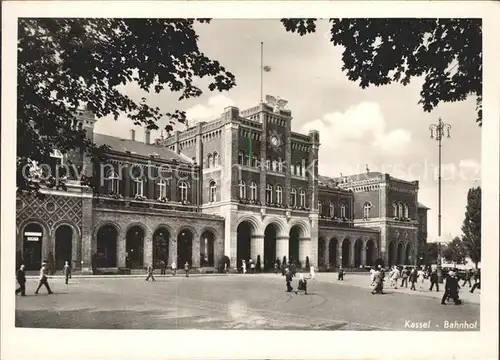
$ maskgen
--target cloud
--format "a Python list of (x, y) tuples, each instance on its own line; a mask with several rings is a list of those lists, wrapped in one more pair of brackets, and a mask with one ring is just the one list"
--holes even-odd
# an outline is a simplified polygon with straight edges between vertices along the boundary
[(346, 144), (351, 143), (370, 144), (375, 147), (381, 152), (390, 154), (406, 152), (412, 139), (410, 131), (400, 128), (387, 132), (386, 129), (386, 122), (384, 118), (379, 105), (373, 102), (362, 102), (355, 106), (349, 108), (343, 113), (339, 112), (327, 113), (320, 119), (316, 119), (303, 125), (302, 131), (306, 132), (310, 130), (318, 130), (323, 137), (322, 143), (333, 148), (343, 148)]
[(207, 105), (198, 104), (186, 110), (186, 115), (189, 121), (203, 121), (212, 120), (216, 118), (223, 113), (225, 107), (230, 106), (234, 106), (235, 104), (233, 100), (223, 95), (216, 95), (211, 97), (207, 101)]

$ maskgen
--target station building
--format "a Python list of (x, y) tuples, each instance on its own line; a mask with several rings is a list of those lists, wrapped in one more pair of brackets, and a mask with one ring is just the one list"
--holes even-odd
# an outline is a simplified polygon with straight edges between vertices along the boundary
[(427, 208), (418, 202), (418, 181), (409, 182), (376, 172), (331, 178), (319, 175), (318, 166), (319, 132), (311, 131), (307, 134), (291, 132), (292, 112), (271, 101), (243, 110), (228, 106), (218, 118), (208, 122), (200, 122), (165, 138), (152, 139), (149, 131), (145, 130), (141, 140), (137, 140), (135, 131), (131, 130), (128, 140), (93, 132), (96, 118), (87, 110), (78, 114), (79, 125), (96, 144), (109, 146), (106, 163), (93, 163), (79, 153), (63, 154), (55, 152), (53, 168), (71, 164), (99, 181), (94, 192), (69, 174), (66, 191), (45, 188), (43, 199), (27, 194), (18, 194), (16, 203), (17, 253), (28, 269), (37, 269), (42, 261), (53, 256), (57, 270), (68, 260), (77, 271), (89, 271), (93, 260), (101, 268), (113, 271), (120, 268), (139, 269), (162, 260), (170, 264), (175, 260), (180, 267), (187, 261), (193, 268), (213, 268), (223, 255), (229, 256), (232, 269), (239, 267), (242, 259), (259, 259), (264, 270), (272, 268), (277, 258), (286, 258), (296, 262), (335, 267), (342, 265), (347, 268), (373, 265), (376, 259), (382, 259), (387, 264), (416, 264), (425, 252)]

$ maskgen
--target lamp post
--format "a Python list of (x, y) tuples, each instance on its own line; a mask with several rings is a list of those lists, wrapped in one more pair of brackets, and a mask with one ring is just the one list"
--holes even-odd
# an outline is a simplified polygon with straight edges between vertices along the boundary
[(432, 124), (428, 127), (431, 133), (429, 138), (434, 139), (438, 142), (438, 253), (437, 266), (438, 282), (442, 284), (443, 280), (441, 265), (441, 163), (442, 141), (444, 137), (450, 138), (451, 125), (444, 123), (440, 117), (437, 124)]

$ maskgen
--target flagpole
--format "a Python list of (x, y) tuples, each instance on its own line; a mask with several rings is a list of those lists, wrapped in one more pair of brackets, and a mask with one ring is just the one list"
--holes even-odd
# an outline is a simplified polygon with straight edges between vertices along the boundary
[(263, 65), (263, 42), (261, 42), (261, 58), (260, 73), (261, 81), (260, 98), (260, 102), (263, 103), (263, 70), (264, 72)]

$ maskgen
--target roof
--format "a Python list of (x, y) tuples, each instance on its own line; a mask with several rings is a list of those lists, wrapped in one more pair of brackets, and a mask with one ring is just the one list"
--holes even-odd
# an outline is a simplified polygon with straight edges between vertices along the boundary
[(108, 145), (112, 150), (125, 153), (127, 150), (134, 154), (145, 156), (149, 156), (152, 154), (158, 154), (159, 159), (168, 160), (175, 160), (187, 163), (194, 163), (192, 159), (183, 154), (178, 154), (171, 150), (165, 147), (127, 139), (96, 133), (94, 133), (94, 143), (97, 145)]
[(320, 175), (318, 175), (318, 182), (320, 186), (323, 186), (333, 188), (338, 188), (336, 181), (332, 178)]
[(430, 210), (430, 208), (429, 208), (422, 204), (423, 203), (418, 202), (418, 208), (421, 209)]
[(341, 177), (337, 177), (333, 179), (339, 183), (341, 183), (343, 178), (344, 179), (352, 179), (353, 181), (368, 180), (368, 179), (381, 178), (383, 174), (379, 172), (365, 172), (365, 173), (349, 175), (346, 175)]

